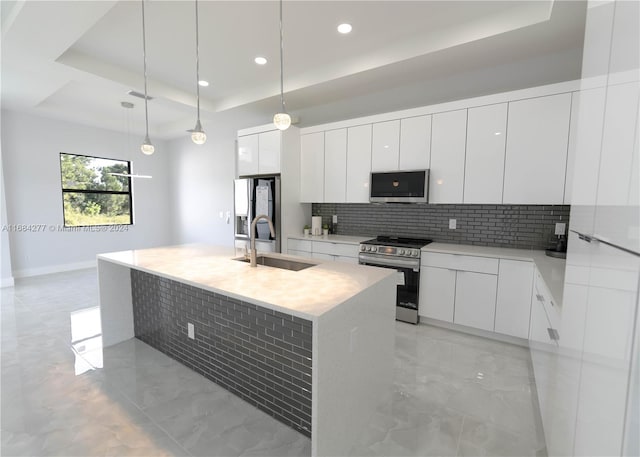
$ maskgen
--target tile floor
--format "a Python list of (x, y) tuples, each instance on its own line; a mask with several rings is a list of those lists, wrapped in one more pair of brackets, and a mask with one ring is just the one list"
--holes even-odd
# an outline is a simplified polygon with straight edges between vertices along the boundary
[[(197, 456), (309, 456), (311, 441), (138, 340), (133, 340), (105, 349), (101, 349), (96, 270), (78, 271), (18, 280), (15, 287), (1, 290), (1, 456), (126, 456), (192, 455)], [(396, 377), (390, 402), (379, 409), (353, 451), (353, 455), (403, 456), (488, 455), (515, 456), (544, 455), (529, 358), (527, 349), (423, 325), (396, 324)]]

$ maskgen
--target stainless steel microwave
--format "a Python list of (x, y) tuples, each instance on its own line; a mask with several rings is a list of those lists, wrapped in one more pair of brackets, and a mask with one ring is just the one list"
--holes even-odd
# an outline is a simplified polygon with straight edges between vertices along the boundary
[(376, 202), (417, 203), (428, 203), (429, 170), (415, 170), (413, 171), (381, 172), (375, 172), (371, 173), (370, 188), (370, 202)]

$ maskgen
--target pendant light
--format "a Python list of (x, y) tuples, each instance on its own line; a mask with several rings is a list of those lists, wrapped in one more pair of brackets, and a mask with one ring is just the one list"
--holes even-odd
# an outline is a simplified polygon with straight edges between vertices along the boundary
[(279, 0), (279, 15), (280, 37), (280, 90), (281, 108), (281, 112), (275, 114), (273, 120), (274, 125), (280, 130), (287, 130), (291, 124), (291, 116), (286, 112), (283, 91), (283, 29), (282, 0)]
[(196, 34), (196, 80), (197, 102), (197, 121), (194, 129), (190, 130), (191, 134), (191, 138), (194, 143), (200, 145), (205, 143), (207, 138), (206, 134), (202, 128), (200, 117), (200, 96), (199, 61), (199, 28), (198, 5), (198, 0), (195, 0), (195, 12), (196, 24), (195, 28)]
[(147, 73), (146, 50), (146, 40), (145, 17), (145, 0), (141, 0), (142, 8), (142, 21), (143, 43), (143, 59), (144, 81), (144, 90), (145, 112), (145, 120), (146, 132), (143, 144), (141, 146), (141, 151), (146, 155), (150, 155), (154, 153), (155, 149), (149, 138), (148, 115), (148, 105), (147, 82)]

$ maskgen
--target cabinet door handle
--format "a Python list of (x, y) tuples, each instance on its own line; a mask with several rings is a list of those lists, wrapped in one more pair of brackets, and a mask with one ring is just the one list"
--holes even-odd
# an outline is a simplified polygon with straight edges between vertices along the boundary
[(550, 300), (550, 304), (553, 306), (555, 306), (552, 300)]
[(544, 302), (544, 299), (542, 295), (538, 294), (536, 294), (536, 297), (539, 302)]
[(551, 328), (547, 328), (548, 333), (551, 340), (558, 341), (559, 339), (559, 334), (556, 329)]

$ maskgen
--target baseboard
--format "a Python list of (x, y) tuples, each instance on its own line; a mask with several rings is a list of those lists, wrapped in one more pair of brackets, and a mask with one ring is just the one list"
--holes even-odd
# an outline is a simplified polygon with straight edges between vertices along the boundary
[(12, 277), (8, 277), (4, 278), (1, 278), (0, 283), (0, 288), (13, 287), (14, 285), (14, 278)]
[(97, 264), (95, 260), (89, 261), (49, 266), (19, 270), (14, 271), (14, 278), (21, 278), (44, 275), (69, 271), (91, 268), (95, 268)]
[(527, 348), (529, 347), (528, 340), (520, 338), (474, 328), (461, 325), (424, 317), (425, 316), (420, 316), (420, 323), (434, 326), (469, 334), (503, 342), (520, 346)]

